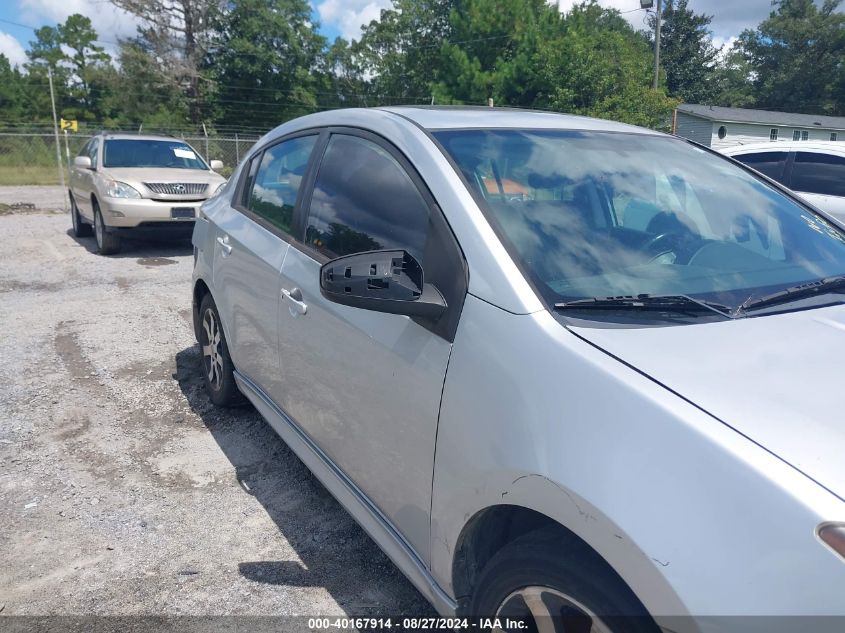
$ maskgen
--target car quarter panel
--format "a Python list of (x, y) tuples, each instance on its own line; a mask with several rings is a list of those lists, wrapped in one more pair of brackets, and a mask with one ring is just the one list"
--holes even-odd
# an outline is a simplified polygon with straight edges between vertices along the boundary
[(548, 311), (516, 316), (470, 296), (466, 302), (453, 349), (442, 401), (437, 446), (432, 510), (432, 568), (435, 579), (452, 594), (452, 561), (463, 528), (478, 511), (498, 504), (512, 504), (536, 510), (564, 525), (588, 543), (611, 564), (655, 616), (776, 614), (791, 615), (845, 614), (841, 591), (845, 578), (845, 564), (816, 540), (814, 530), (821, 521), (845, 519), (845, 504), (788, 465), (691, 404), (566, 330)]

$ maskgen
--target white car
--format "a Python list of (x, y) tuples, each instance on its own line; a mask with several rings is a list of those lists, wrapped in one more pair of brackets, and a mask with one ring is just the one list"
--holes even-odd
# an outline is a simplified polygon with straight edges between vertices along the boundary
[(759, 172), (773, 179), (796, 192), (805, 199), (840, 222), (845, 222), (845, 142), (830, 141), (825, 142), (788, 141), (739, 146), (721, 150), (724, 154), (738, 160)]

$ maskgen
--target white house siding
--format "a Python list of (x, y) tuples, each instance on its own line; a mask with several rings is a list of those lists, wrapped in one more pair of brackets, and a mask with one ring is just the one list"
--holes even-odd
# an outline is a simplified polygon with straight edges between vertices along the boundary
[(680, 136), (710, 147), (713, 134), (713, 123), (709, 120), (704, 119), (677, 111), (675, 123), (675, 133)]
[[(770, 133), (773, 128), (778, 128), (778, 140), (793, 140), (793, 133), (795, 129), (808, 131), (809, 135), (808, 141), (829, 141), (831, 132), (838, 131), (824, 128), (803, 128), (787, 127), (763, 124), (733, 123), (727, 122), (707, 121), (712, 124), (712, 139), (709, 145), (715, 149), (741, 145), (766, 142), (770, 140)], [(725, 126), (727, 134), (724, 139), (719, 139), (718, 131), (721, 126)], [(845, 140), (845, 132), (839, 130), (838, 135), (838, 140)]]

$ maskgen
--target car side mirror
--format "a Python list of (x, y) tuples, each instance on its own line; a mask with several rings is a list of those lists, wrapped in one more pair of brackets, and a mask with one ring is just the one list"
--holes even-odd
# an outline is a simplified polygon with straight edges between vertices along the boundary
[(404, 250), (381, 250), (352, 254), (332, 260), (323, 265), (320, 270), (320, 287), (322, 295), (331, 302), (374, 311), (435, 319), (447, 309), (447, 303), (435, 286), (425, 283), (422, 267), (414, 257)]
[(92, 163), (90, 157), (86, 156), (76, 156), (74, 159), (74, 166), (85, 169), (92, 169)]
[(224, 164), (223, 161), (219, 160), (211, 160), (210, 163), (210, 167), (212, 171), (218, 171), (224, 168)]

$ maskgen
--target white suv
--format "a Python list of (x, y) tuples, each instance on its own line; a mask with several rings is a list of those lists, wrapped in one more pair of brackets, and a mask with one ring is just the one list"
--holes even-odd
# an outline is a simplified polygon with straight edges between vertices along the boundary
[(70, 196), (73, 230), (77, 237), (91, 236), (92, 228), (100, 254), (113, 254), (120, 250), (120, 235), (127, 232), (153, 234), (167, 233), (188, 238), (191, 234), (199, 205), (212, 196), (225, 184), (225, 178), (214, 171), (223, 167), (222, 161), (211, 161), (210, 167), (197, 152), (185, 142), (174, 137), (101, 133), (90, 140), (76, 157), (70, 175)]
[(802, 197), (840, 222), (845, 222), (845, 142), (823, 142), (789, 141), (740, 146), (722, 150), (723, 153), (745, 164), (795, 191)]

